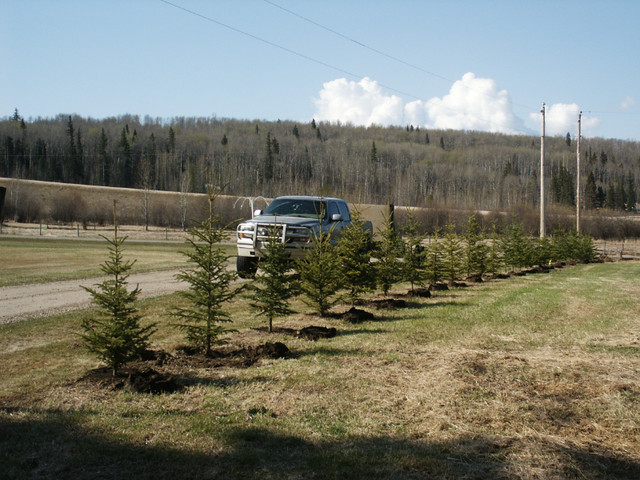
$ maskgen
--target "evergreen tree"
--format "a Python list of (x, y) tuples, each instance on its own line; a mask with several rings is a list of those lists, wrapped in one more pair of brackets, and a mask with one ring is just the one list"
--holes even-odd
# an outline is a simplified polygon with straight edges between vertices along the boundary
[(551, 188), (551, 196), (555, 202), (564, 205), (575, 205), (575, 194), (573, 180), (569, 172), (565, 167), (562, 165), (552, 171)]
[(635, 209), (638, 200), (636, 191), (635, 182), (635, 178), (632, 172), (627, 177), (627, 210), (631, 211)]
[(247, 297), (249, 299), (251, 308), (259, 314), (267, 318), (269, 332), (273, 332), (273, 319), (293, 313), (289, 301), (298, 291), (298, 277), (296, 273), (291, 271), (291, 260), (285, 245), (281, 240), (275, 228), (270, 234), (270, 238), (265, 245), (264, 255), (261, 259), (260, 268), (254, 279), (247, 287), (250, 293)]
[(208, 199), (208, 213), (203, 221), (189, 231), (190, 236), (186, 241), (189, 250), (183, 252), (193, 266), (186, 268), (176, 275), (177, 279), (186, 282), (189, 286), (188, 290), (179, 293), (189, 304), (185, 307), (176, 307), (172, 313), (178, 320), (176, 327), (185, 333), (188, 341), (193, 345), (203, 349), (206, 354), (210, 354), (212, 345), (225, 330), (221, 324), (230, 321), (229, 315), (223, 307), (238, 294), (239, 289), (232, 289), (232, 283), (237, 277), (236, 272), (228, 269), (228, 261), (230, 256), (220, 244), (226, 235), (224, 227), (217, 226), (219, 218), (214, 212), (214, 203), (216, 195), (210, 192)]
[(67, 146), (67, 159), (66, 163), (67, 167), (65, 174), (67, 180), (73, 183), (81, 183), (83, 179), (83, 168), (82, 159), (79, 157), (76, 142), (76, 137), (71, 116), (69, 116), (67, 126), (68, 145)]
[(503, 261), (501, 247), (499, 239), (499, 235), (497, 231), (496, 225), (494, 223), (488, 244), (487, 257), (487, 272), (494, 275), (501, 271), (503, 265)]
[(400, 243), (390, 215), (385, 218), (379, 233), (380, 239), (377, 243), (377, 247), (375, 252), (375, 256), (378, 260), (375, 266), (377, 281), (384, 294), (387, 295), (391, 287), (402, 279), (402, 266), (400, 260), (402, 253)]
[(263, 171), (263, 176), (265, 181), (269, 181), (273, 178), (274, 168), (273, 148), (273, 144), (271, 140), (271, 134), (272, 133), (268, 132), (266, 141), (265, 154), (264, 166)]
[(81, 137), (81, 133), (79, 129), (76, 132), (76, 154), (75, 169), (78, 183), (82, 183), (84, 180), (84, 148)]
[(176, 137), (174, 129), (171, 127), (169, 128), (168, 143), (168, 153), (172, 154), (173, 156), (176, 152)]
[(467, 276), (477, 275), (481, 277), (486, 272), (487, 264), (488, 248), (485, 242), (484, 235), (478, 223), (476, 215), (471, 215), (468, 220), (464, 236), (464, 267)]
[(448, 282), (449, 286), (452, 287), (459, 278), (463, 267), (462, 255), (463, 251), (462, 241), (455, 231), (455, 224), (451, 222), (447, 226), (442, 243), (443, 261), (443, 267), (444, 277)]
[(85, 332), (81, 335), (88, 350), (96, 355), (111, 368), (115, 377), (120, 367), (139, 357), (147, 350), (149, 338), (155, 331), (155, 323), (144, 327), (140, 325), (141, 318), (134, 304), (140, 292), (139, 286), (128, 292), (127, 285), (127, 279), (135, 261), (124, 261), (122, 246), (127, 237), (119, 238), (115, 213), (115, 200), (114, 202), (114, 239), (103, 237), (109, 244), (109, 259), (101, 266), (101, 270), (107, 275), (111, 277), (96, 286), (98, 288), (81, 287), (92, 295), (92, 302), (97, 305), (102, 312), (98, 316), (82, 319), (82, 327)]
[(106, 135), (104, 128), (102, 128), (99, 142), (98, 146), (99, 164), (99, 170), (100, 168), (99, 177), (102, 181), (102, 185), (109, 186), (111, 185), (111, 164), (109, 156), (107, 149), (108, 145), (108, 138)]
[(615, 208), (618, 210), (625, 210), (627, 203), (627, 197), (624, 183), (624, 178), (617, 181), (615, 189)]
[(375, 142), (373, 140), (370, 155), (370, 162), (375, 165), (379, 162), (379, 159)]
[(300, 259), (297, 264), (297, 268), (300, 275), (300, 288), (303, 294), (303, 302), (311, 307), (322, 316), (326, 315), (329, 309), (339, 301), (338, 292), (342, 286), (342, 279), (340, 259), (336, 252), (336, 248), (331, 241), (331, 234), (321, 232), (314, 235), (313, 241), (304, 258)]
[(599, 185), (597, 189), (597, 205), (599, 208), (605, 206), (606, 198), (606, 194), (602, 186)]
[(507, 227), (505, 233), (501, 236), (500, 245), (502, 250), (504, 263), (513, 269), (526, 267), (531, 265), (531, 260), (533, 247), (530, 239), (525, 235), (521, 224), (513, 222)]
[(607, 185), (606, 192), (606, 196), (604, 205), (605, 207), (613, 210), (616, 206), (616, 194), (615, 187), (614, 183), (610, 181)]
[(120, 149), (119, 168), (119, 177), (118, 186), (125, 187), (132, 187), (134, 181), (133, 160), (130, 145), (127, 134), (127, 128), (123, 128), (121, 132), (121, 136), (119, 145)]
[(444, 274), (443, 265), (443, 252), (440, 234), (440, 229), (436, 228), (431, 238), (427, 249), (425, 265), (427, 274), (427, 278), (431, 284), (438, 284), (442, 279)]
[(415, 218), (412, 210), (407, 210), (407, 221), (404, 233), (403, 258), (403, 279), (411, 283), (411, 292), (413, 292), (415, 286), (424, 286), (427, 276), (425, 265), (425, 260), (426, 252), (423, 243), (425, 236), (419, 232), (420, 225)]
[(587, 177), (584, 194), (584, 209), (594, 209), (599, 207), (598, 197), (598, 193), (594, 175), (592, 170), (590, 171)]
[(337, 245), (337, 253), (341, 262), (341, 270), (343, 278), (343, 283), (347, 291), (347, 296), (353, 306), (363, 294), (374, 291), (376, 286), (374, 267), (371, 262), (371, 257), (373, 246), (373, 241), (370, 232), (366, 230), (364, 222), (359, 211), (354, 210), (351, 215), (351, 224), (340, 231), (340, 235)]

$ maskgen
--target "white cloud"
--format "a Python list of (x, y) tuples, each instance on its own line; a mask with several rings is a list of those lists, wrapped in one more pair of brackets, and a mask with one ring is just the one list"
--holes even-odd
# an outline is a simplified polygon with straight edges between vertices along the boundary
[(447, 129), (462, 129), (509, 133), (520, 133), (524, 131), (523, 122), (513, 114), (511, 100), (506, 90), (499, 90), (494, 80), (476, 77), (473, 73), (468, 73), (453, 84), (448, 94), (441, 98), (435, 97), (427, 101), (418, 100), (405, 104), (399, 96), (386, 94), (377, 82), (365, 77), (360, 82), (348, 81), (343, 78), (325, 83), (315, 102), (316, 108), (315, 119), (323, 121), (349, 123), (357, 125), (414, 125), (424, 127)]
[(507, 133), (519, 133), (523, 131), (522, 121), (513, 114), (510, 96), (506, 90), (499, 90), (494, 80), (486, 78), (478, 78), (471, 72), (464, 74), (461, 80), (455, 82), (452, 86), (449, 93), (442, 98), (433, 98), (424, 104), (434, 128), (451, 129), (476, 130)]
[[(577, 135), (577, 127), (578, 117), (580, 110), (578, 105), (574, 103), (570, 104), (557, 103), (546, 107), (545, 112), (545, 134), (553, 136), (556, 135), (564, 135), (568, 132), (572, 132)], [(587, 130), (598, 125), (600, 121), (595, 117), (589, 117), (583, 115), (581, 121), (582, 130)], [(535, 112), (530, 114), (530, 118), (540, 125), (541, 119), (541, 112)]]
[(403, 109), (403, 103), (400, 97), (393, 95), (386, 95), (377, 82), (365, 77), (359, 82), (348, 81), (343, 78), (334, 80), (323, 84), (323, 88), (319, 94), (319, 98), (315, 99), (316, 109), (315, 119), (322, 121), (349, 123), (356, 125), (402, 125)]
[(629, 96), (628, 96), (621, 102), (620, 107), (623, 109), (628, 109), (634, 106), (635, 104), (635, 100), (633, 97)]

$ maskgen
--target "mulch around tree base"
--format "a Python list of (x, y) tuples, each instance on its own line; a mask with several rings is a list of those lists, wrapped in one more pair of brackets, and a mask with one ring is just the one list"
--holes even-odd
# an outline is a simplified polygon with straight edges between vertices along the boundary
[(388, 310), (402, 308), (406, 308), (407, 305), (405, 300), (401, 299), (391, 298), (385, 298), (381, 299), (376, 299), (369, 302), (369, 306), (373, 307), (377, 309), (386, 309)]
[[(336, 336), (337, 332), (336, 328), (311, 325), (300, 329), (296, 329), (283, 327), (273, 327), (272, 333), (279, 333), (299, 338), (316, 341), (322, 338), (332, 338)], [(255, 329), (255, 330), (263, 332), (268, 332), (268, 327), (260, 327)]]
[(375, 316), (371, 313), (364, 310), (359, 309), (355, 307), (351, 307), (348, 311), (339, 316), (344, 320), (354, 324), (372, 320), (375, 320)]
[(263, 345), (244, 347), (236, 347), (224, 346), (214, 349), (207, 355), (200, 351), (195, 351), (188, 347), (179, 350), (172, 354), (162, 351), (154, 351), (148, 352), (144, 359), (131, 362), (120, 369), (115, 377), (112, 374), (112, 369), (107, 367), (98, 368), (91, 371), (79, 379), (77, 383), (85, 381), (115, 390), (122, 390), (139, 393), (148, 393), (155, 394), (176, 392), (182, 390), (189, 379), (190, 371), (194, 368), (215, 368), (226, 367), (245, 368), (257, 363), (260, 359), (292, 358), (293, 355), (287, 346), (280, 342), (267, 342)]

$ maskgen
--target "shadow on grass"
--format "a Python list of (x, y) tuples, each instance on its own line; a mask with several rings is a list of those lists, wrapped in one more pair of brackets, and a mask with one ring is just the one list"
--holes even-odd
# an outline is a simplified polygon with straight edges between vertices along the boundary
[(26, 411), (3, 409), (0, 413), (0, 461), (3, 466), (0, 477), (10, 479), (96, 479), (127, 478), (146, 479), (169, 478), (254, 479), (275, 478), (357, 479), (490, 478), (517, 478), (532, 465), (512, 463), (513, 457), (533, 446), (554, 460), (536, 467), (542, 478), (571, 478), (634, 479), (640, 477), (640, 465), (636, 459), (612, 456), (592, 445), (585, 449), (576, 448), (565, 442), (553, 443), (540, 439), (504, 439), (460, 436), (448, 442), (434, 442), (385, 437), (355, 437), (324, 439), (312, 442), (295, 436), (285, 435), (263, 428), (239, 428), (226, 424), (219, 426), (225, 429), (215, 437), (200, 439), (199, 443), (210, 446), (207, 451), (199, 452), (192, 448), (181, 450), (172, 446), (157, 446), (129, 442), (122, 436), (111, 438), (82, 426), (82, 416), (77, 413), (56, 411), (27, 413), (39, 419), (24, 419)]

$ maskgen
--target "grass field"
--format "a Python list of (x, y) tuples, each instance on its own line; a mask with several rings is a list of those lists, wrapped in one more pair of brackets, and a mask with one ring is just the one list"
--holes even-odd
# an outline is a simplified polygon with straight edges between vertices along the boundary
[[(178, 375), (185, 388), (178, 393), (143, 394), (114, 389), (86, 381), (85, 374), (100, 365), (85, 352), (77, 335), (81, 320), (90, 310), (0, 326), (0, 478), (166, 478), (297, 479), (514, 478), (640, 478), (640, 283), (640, 263), (623, 262), (570, 267), (544, 274), (516, 277), (433, 294), (432, 298), (410, 300), (406, 309), (374, 311), (377, 320), (358, 324), (307, 315), (302, 303), (294, 303), (299, 312), (275, 324), (296, 329), (310, 324), (337, 327), (338, 336), (315, 342), (256, 330), (266, 323), (249, 313), (246, 300), (240, 299), (230, 306), (235, 331), (225, 335), (228, 344), (253, 345), (269, 341), (284, 341), (296, 358), (266, 360), (249, 367), (202, 368), (197, 365), (186, 366)], [(173, 353), (184, 340), (169, 324), (168, 309), (182, 300), (173, 295), (141, 301), (140, 309), (147, 320), (159, 322), (153, 348)], [(84, 271), (84, 264), (104, 259), (104, 244), (92, 253), (90, 245), (69, 274)], [(176, 260), (162, 244), (150, 254), (149, 264), (162, 267)], [(17, 245), (11, 258), (29, 254), (26, 244), (22, 253)]]
[[(100, 239), (79, 240), (75, 239), (49, 239), (0, 237), (0, 286), (15, 285), (96, 277), (103, 275), (100, 266), (107, 257), (107, 241)], [(185, 256), (179, 253), (185, 249), (185, 242), (151, 242), (127, 240), (124, 245), (124, 260), (136, 260), (131, 273), (138, 273), (163, 270), (179, 269), (185, 266)], [(232, 246), (226, 246), (231, 254), (236, 251)]]

